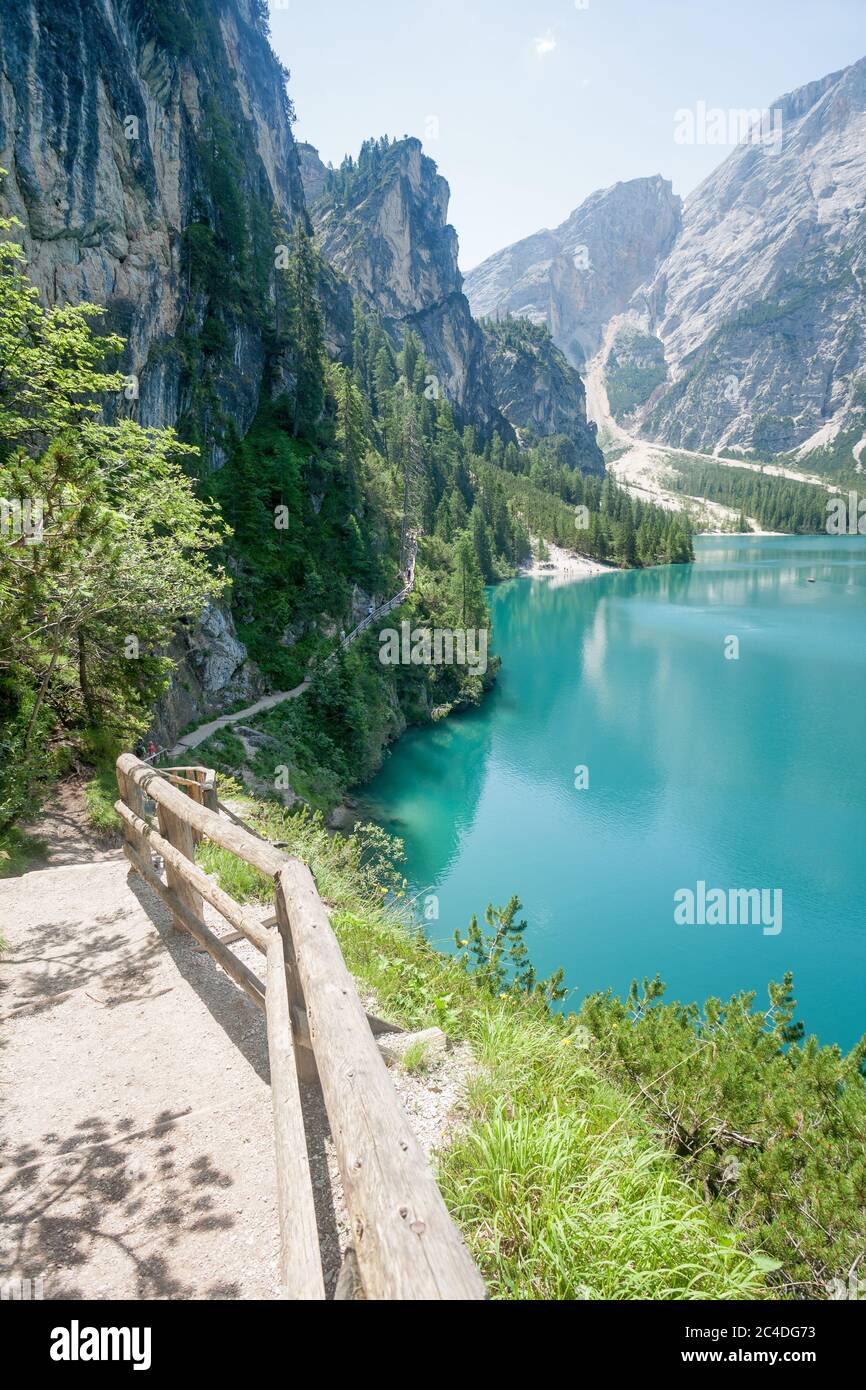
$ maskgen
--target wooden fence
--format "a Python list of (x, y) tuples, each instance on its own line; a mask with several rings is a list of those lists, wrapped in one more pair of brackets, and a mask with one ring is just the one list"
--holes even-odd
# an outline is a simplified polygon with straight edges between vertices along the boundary
[[(324, 1299), (325, 1291), (301, 1099), (301, 1084), (320, 1085), (339, 1166), (354, 1241), (334, 1296), (374, 1299), (484, 1299), (485, 1287), (449, 1215), (428, 1164), (413, 1133), (373, 1036), (383, 1025), (364, 1011), (309, 869), (220, 811), (212, 772), (201, 768), (155, 769), (129, 753), (116, 760), (120, 797), (115, 808), (123, 823), (127, 859), (170, 908), (176, 927), (187, 929), (266, 1016), (275, 1136), (282, 1296), (294, 1299)], [(274, 880), (275, 917), (262, 924), (193, 863), (196, 843), (204, 838), (233, 853)], [(228, 947), (204, 923), (204, 900), (265, 957), (264, 983)], [(164, 860), (165, 881), (152, 863), (155, 854)]]

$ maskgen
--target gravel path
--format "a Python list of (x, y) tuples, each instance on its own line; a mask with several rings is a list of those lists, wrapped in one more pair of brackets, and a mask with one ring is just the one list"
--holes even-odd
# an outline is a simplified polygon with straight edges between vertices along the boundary
[(274, 692), (262, 697), (253, 704), (235, 713), (224, 715), (203, 724), (183, 736), (170, 751), (170, 756), (181, 756), (205, 741), (213, 734), (223, 728), (240, 722), (244, 722), (288, 700), (298, 698), (309, 686), (311, 678), (307, 677), (297, 686), (289, 691)]
[[(308, 675), (299, 685), (288, 691), (274, 692), (261, 698), (253, 704), (237, 712), (224, 715), (201, 725), (184, 735), (169, 752), (170, 756), (182, 756), (206, 740), (213, 734), (224, 727), (247, 721), (259, 714), (289, 700), (298, 698), (309, 687), (312, 677)], [(410, 536), (410, 553), (407, 582), (396, 595), (381, 605), (344, 637), (340, 645), (345, 649), (352, 644), (379, 618), (386, 615), (405, 598), (414, 587), (417, 550), (417, 537), (413, 532)], [(333, 654), (325, 664), (334, 659)]]
[[(101, 847), (98, 859), (88, 858), (88, 834), (77, 825), (75, 795), (67, 793), (62, 809), (41, 825), (51, 843), (49, 866), (0, 883), (0, 924), (10, 948), (2, 958), (0, 1005), (4, 1037), (0, 1155), (0, 1268), (4, 1277), (43, 1277), (45, 1298), (275, 1299), (278, 1242), (271, 1107), (264, 1017), (188, 934), (174, 930), (165, 907), (115, 849)], [(471, 1057), (457, 1048), (423, 1075), (408, 1075), (396, 1064), (390, 1072), (426, 1151), (444, 1142), (459, 1110)], [(310, 1087), (304, 1098), (327, 1287), (332, 1291), (347, 1241), (347, 1220), (319, 1089)], [(261, 977), (263, 963), (255, 948), (243, 941), (232, 948)], [(207, 907), (208, 924), (226, 934), (228, 926)]]

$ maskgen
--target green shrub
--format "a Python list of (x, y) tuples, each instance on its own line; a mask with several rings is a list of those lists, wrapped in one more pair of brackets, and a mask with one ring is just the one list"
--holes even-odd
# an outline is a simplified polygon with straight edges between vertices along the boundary
[(595, 1038), (598, 1058), (612, 1080), (641, 1103), (660, 1138), (676, 1155), (696, 1186), (725, 1207), (730, 1221), (779, 1265), (772, 1280), (781, 1295), (803, 1298), (826, 1297), (831, 1280), (847, 1277), (866, 1247), (866, 1086), (863, 1078), (866, 1038), (845, 1057), (836, 1046), (821, 1046), (814, 1037), (801, 1042), (802, 1024), (795, 1022), (791, 975), (769, 986), (769, 1009), (755, 1008), (755, 994), (740, 994), (725, 1002), (710, 998), (702, 1007), (664, 1002), (660, 980), (634, 985), (625, 1003), (609, 994), (587, 1000), (580, 1017)]

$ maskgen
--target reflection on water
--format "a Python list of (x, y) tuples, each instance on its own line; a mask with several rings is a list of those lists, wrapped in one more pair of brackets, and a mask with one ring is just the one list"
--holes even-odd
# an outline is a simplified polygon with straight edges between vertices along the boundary
[[(481, 710), (414, 733), (398, 744), (365, 798), (374, 817), (406, 841), (410, 881), (416, 890), (435, 888), (442, 913), (431, 934), (445, 946), (473, 912), (518, 891), (530, 923), (529, 944), (541, 970), (562, 963), (577, 994), (609, 986), (623, 992), (633, 976), (661, 972), (674, 995), (692, 998), (764, 986), (792, 967), (806, 1026), (848, 1044), (865, 1029), (863, 919), (866, 879), (862, 848), (866, 751), (866, 543), (843, 538), (704, 539), (695, 565), (607, 575), (565, 586), (521, 578), (491, 592), (495, 647), (505, 659), (497, 689)], [(748, 928), (676, 927), (671, 914), (673, 893), (700, 880), (726, 887), (779, 887), (784, 893), (784, 931), (771, 940)], [(574, 768), (589, 767), (589, 789), (574, 790)], [(725, 641), (739, 638), (739, 661), (725, 660)]]

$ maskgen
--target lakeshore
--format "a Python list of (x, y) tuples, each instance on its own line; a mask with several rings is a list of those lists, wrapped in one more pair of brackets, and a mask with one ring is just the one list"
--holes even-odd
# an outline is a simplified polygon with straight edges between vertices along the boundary
[[(866, 673), (866, 541), (842, 537), (701, 537), (694, 565), (582, 575), (587, 583), (553, 568), (549, 583), (505, 583), (490, 592), (494, 639), (503, 664), (495, 687), (477, 711), (405, 734), (361, 797), (364, 813), (405, 841), (410, 890), (437, 896), (440, 916), (429, 924), (431, 939), (446, 950), (473, 913), (518, 893), (528, 922), (527, 946), (543, 975), (563, 964), (572, 1006), (598, 987), (624, 994), (635, 976), (662, 974), (673, 997), (689, 1000), (753, 989), (765, 1000), (767, 982), (793, 969), (801, 1018), (823, 1040), (849, 1046), (864, 1032), (862, 922), (857, 906), (866, 896), (866, 874), (859, 848), (865, 794), (857, 770), (866, 756), (866, 737), (858, 714)], [(784, 892), (785, 929), (778, 937), (675, 922), (671, 905), (676, 891), (701, 880), (747, 890), (761, 884)], [(841, 764), (833, 749), (839, 724), (852, 731), (853, 753)], [(739, 633), (739, 659), (725, 659), (725, 639)], [(576, 767), (587, 768), (586, 789), (577, 789)]]

